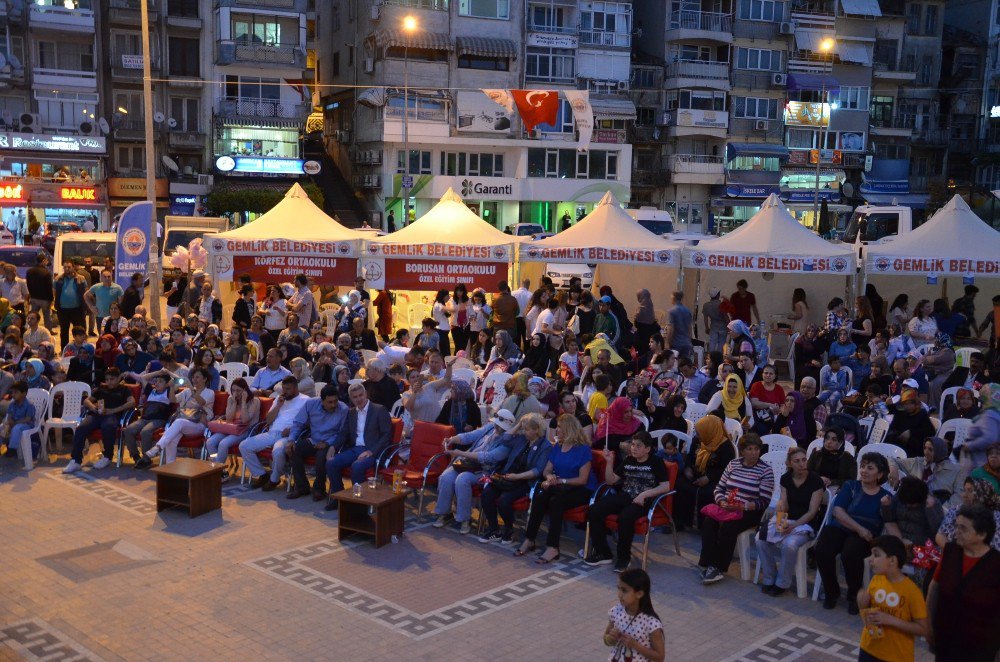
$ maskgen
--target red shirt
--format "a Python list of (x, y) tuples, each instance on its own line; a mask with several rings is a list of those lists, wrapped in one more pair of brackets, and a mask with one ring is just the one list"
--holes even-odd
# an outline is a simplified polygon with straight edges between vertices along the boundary
[[(963, 577), (980, 561), (982, 557), (971, 557), (963, 553), (962, 562), (962, 575)], [(942, 564), (940, 562), (934, 572), (933, 579), (940, 581), (940, 576)]]
[(784, 401), (786, 397), (784, 390), (780, 385), (775, 384), (773, 389), (768, 391), (762, 381), (754, 382), (749, 391), (749, 396), (769, 404), (774, 404), (781, 405)]
[(749, 325), (751, 322), (751, 308), (756, 305), (755, 295), (748, 291), (742, 297), (738, 290), (731, 297), (731, 302), (735, 311), (734, 317), (743, 321)]

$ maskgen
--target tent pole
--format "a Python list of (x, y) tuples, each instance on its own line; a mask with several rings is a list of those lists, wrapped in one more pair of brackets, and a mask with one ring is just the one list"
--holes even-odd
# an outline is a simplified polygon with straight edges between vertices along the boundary
[[(694, 320), (695, 336), (700, 338), (697, 333), (699, 316), (698, 313), (700, 302), (700, 292), (702, 275), (702, 271), (700, 268), (697, 272), (696, 281), (694, 306), (692, 310)], [(708, 335), (708, 329), (705, 329), (705, 336), (704, 341), (707, 345)]]

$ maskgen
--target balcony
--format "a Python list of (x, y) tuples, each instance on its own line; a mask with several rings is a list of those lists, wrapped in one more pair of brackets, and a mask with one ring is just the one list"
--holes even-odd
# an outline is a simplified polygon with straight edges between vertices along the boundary
[(948, 129), (932, 129), (924, 128), (914, 130), (912, 142), (915, 146), (945, 146), (949, 144), (950, 138)]
[[(109, 0), (109, 8), (108, 17), (109, 23), (114, 25), (141, 26), (141, 0)], [(150, 1), (147, 5), (148, 14), (151, 22), (156, 22), (159, 10), (156, 2)]]
[(576, 35), (580, 32), (577, 25), (556, 25), (548, 23), (539, 23), (534, 21), (529, 17), (526, 21), (526, 25), (527, 31), (531, 32), (566, 35)]
[(173, 129), (168, 131), (167, 135), (169, 147), (179, 149), (203, 149), (206, 144), (207, 134), (199, 131), (185, 131), (177, 129)]
[(916, 77), (916, 71), (911, 69), (905, 64), (901, 62), (898, 63), (874, 61), (873, 66), (873, 76), (876, 80), (895, 81), (913, 81)]
[(592, 30), (581, 30), (579, 34), (579, 43), (580, 47), (589, 46), (595, 46), (605, 48), (620, 48), (627, 49), (631, 47), (631, 34), (627, 33), (612, 32)]
[(664, 112), (658, 124), (667, 127), (668, 135), (672, 137), (687, 136), (709, 136), (723, 139), (726, 137), (729, 124), (729, 114), (724, 111), (719, 111), (681, 108)]
[(449, 0), (382, 0), (382, 5), (387, 6), (396, 6), (414, 9), (418, 9), (442, 11), (448, 11), (449, 7)]
[(668, 89), (683, 88), (708, 88), (727, 91), (731, 89), (729, 79), (729, 64), (724, 62), (712, 62), (680, 60), (668, 63), (665, 68), (664, 77), (664, 87)]
[(34, 84), (54, 89), (58, 89), (62, 87), (91, 87), (97, 89), (96, 72), (92, 71), (66, 70), (34, 67), (32, 71)]
[(733, 37), (756, 40), (773, 41), (780, 37), (780, 23), (774, 22), (757, 21), (741, 19), (737, 19), (733, 26)]
[[(145, 118), (137, 117), (133, 119), (128, 118), (114, 121), (112, 127), (114, 140), (133, 140), (140, 141), (144, 139), (145, 135)], [(158, 136), (161, 132), (161, 128), (155, 121), (153, 126), (154, 136)]]
[(913, 130), (913, 118), (905, 119), (901, 117), (891, 118), (885, 118), (871, 117), (869, 121), (872, 135), (883, 136), (888, 136), (911, 137)]
[(730, 133), (735, 136), (752, 138), (756, 141), (783, 140), (784, 126), (783, 121), (776, 119), (762, 120), (747, 118), (732, 118), (730, 124), (731, 124)]
[(30, 4), (30, 27), (34, 30), (43, 30), (94, 35), (95, 29), (94, 11), (90, 9), (75, 8), (71, 9), (61, 6)]
[(669, 41), (674, 40), (697, 40), (727, 43), (732, 43), (732, 18), (730, 14), (724, 13), (693, 11), (675, 11), (670, 14), (665, 38)]
[(264, 118), (287, 119), (304, 121), (311, 111), (310, 103), (296, 104), (282, 103), (273, 100), (257, 99), (221, 99), (219, 103), (217, 116), (227, 118), (243, 118), (247, 119)]
[(717, 156), (682, 154), (676, 154), (667, 157), (667, 169), (671, 174), (671, 181), (676, 184), (687, 184), (720, 185), (725, 183), (723, 158)]
[(241, 7), (253, 9), (276, 10), (286, 10), (293, 11), (297, 13), (305, 13), (308, 9), (308, 4), (306, 0), (216, 0), (215, 7)]
[(643, 126), (635, 126), (630, 129), (630, 142), (634, 144), (637, 143), (661, 143), (666, 141), (667, 136), (667, 132), (663, 127)]
[(646, 167), (641, 169), (637, 167), (632, 173), (631, 184), (632, 187), (646, 188), (655, 188), (668, 185), (670, 181), (670, 175), (665, 169), (646, 169)]
[(305, 50), (299, 45), (270, 45), (229, 40), (217, 40), (216, 64), (221, 66), (237, 64), (269, 65), (299, 69), (305, 69)]

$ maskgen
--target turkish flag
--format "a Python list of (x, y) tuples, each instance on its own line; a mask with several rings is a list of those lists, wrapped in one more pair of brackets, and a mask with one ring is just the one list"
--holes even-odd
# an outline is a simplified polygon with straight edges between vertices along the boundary
[(559, 95), (557, 90), (510, 90), (519, 113), (527, 131), (531, 131), (539, 124), (555, 124), (559, 107)]

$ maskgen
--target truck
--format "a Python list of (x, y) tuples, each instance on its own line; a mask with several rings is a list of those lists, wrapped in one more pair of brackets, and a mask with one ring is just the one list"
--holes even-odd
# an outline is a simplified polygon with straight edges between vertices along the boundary
[(228, 230), (228, 219), (220, 217), (165, 216), (164, 236), (161, 249), (165, 265), (170, 256), (174, 254), (179, 246), (187, 247), (194, 238), (201, 238), (206, 234), (214, 234)]
[(847, 225), (842, 241), (855, 246), (859, 266), (864, 261), (864, 246), (871, 244), (879, 244), (891, 241), (903, 234), (910, 232), (914, 229), (913, 211), (910, 207), (899, 205), (878, 206), (874, 205), (863, 205), (856, 208)]
[(675, 241), (679, 241), (687, 245), (697, 245), (700, 241), (712, 237), (699, 232), (684, 232), (678, 231), (669, 212), (648, 206), (644, 206), (637, 209), (626, 209), (625, 211), (645, 229), (656, 234)]

